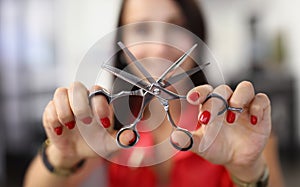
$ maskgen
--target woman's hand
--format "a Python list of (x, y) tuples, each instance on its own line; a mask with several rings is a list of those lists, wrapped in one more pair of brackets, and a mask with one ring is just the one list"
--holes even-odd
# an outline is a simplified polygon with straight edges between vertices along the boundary
[[(214, 89), (211, 86), (207, 85), (200, 86), (193, 89), (189, 92), (187, 97), (189, 102), (195, 105), (199, 105), (199, 116), (198, 121), (200, 128), (194, 132), (195, 145), (193, 147), (193, 151), (199, 154), (206, 159), (214, 163), (224, 165), (236, 175), (245, 180), (252, 180), (252, 178), (259, 177), (264, 167), (264, 162), (261, 155), (271, 131), (271, 109), (270, 102), (267, 96), (261, 93), (255, 94), (253, 86), (250, 82), (245, 81), (240, 83), (233, 92), (227, 85), (222, 85)], [(205, 136), (205, 125), (218, 125), (215, 123), (223, 123), (222, 127), (218, 135), (209, 148), (202, 152), (199, 152), (199, 144), (203, 136)], [(219, 99), (214, 97), (203, 103), (209, 93), (216, 93), (228, 101), (230, 107), (243, 108), (243, 112), (239, 113), (235, 111), (228, 111), (218, 117), (217, 113), (223, 108), (223, 102)], [(257, 176), (250, 176), (247, 178), (246, 174), (250, 175), (251, 167), (255, 170)], [(245, 174), (239, 172), (245, 170)]]
[[(89, 102), (89, 92), (84, 85), (78, 82), (76, 82), (71, 85), (69, 89), (65, 88), (58, 88), (55, 92), (53, 99), (48, 104), (45, 109), (43, 116), (43, 123), (47, 136), (51, 143), (47, 150), (47, 154), (51, 163), (54, 165), (68, 168), (80, 160), (85, 158), (99, 156), (97, 155), (105, 156), (109, 155), (116, 151), (118, 148), (114, 140), (115, 132), (112, 128), (112, 111), (104, 96), (99, 96), (93, 97)], [(131, 134), (120, 137), (122, 142), (129, 142)], [(93, 91), (99, 90), (100, 86), (94, 86)]]

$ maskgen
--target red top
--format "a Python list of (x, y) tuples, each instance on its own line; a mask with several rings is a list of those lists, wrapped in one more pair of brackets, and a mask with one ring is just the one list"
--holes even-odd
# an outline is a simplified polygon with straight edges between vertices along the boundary
[[(213, 164), (205, 160), (201, 157), (191, 152), (187, 151), (185, 152), (179, 152), (172, 158), (172, 166), (170, 175), (169, 184), (165, 187), (198, 187), (202, 186), (209, 187), (232, 187), (234, 186), (230, 178), (228, 171), (222, 166)], [(110, 187), (135, 187), (139, 186), (146, 187), (154, 187), (158, 186), (158, 179), (152, 167), (145, 167), (133, 168), (126, 166), (119, 165), (115, 163), (111, 162), (108, 167), (108, 172), (109, 178), (108, 182)], [(196, 107), (189, 107), (184, 111), (186, 112), (181, 119), (182, 124), (194, 124), (193, 127), (189, 127), (182, 125), (181, 126), (190, 130), (195, 129), (197, 122), (197, 116), (198, 112)], [(140, 133), (141, 137), (139, 142), (138, 142), (137, 146), (146, 146), (153, 145), (153, 141), (151, 133), (147, 133), (143, 132), (145, 133)], [(150, 156), (151, 152), (147, 155)]]
[[(199, 156), (193, 153), (189, 152), (179, 152), (173, 159), (173, 167), (171, 171), (170, 177), (169, 181), (171, 182), (165, 187), (197, 187), (201, 186), (210, 187), (232, 187), (234, 186), (231, 180), (227, 171), (223, 166), (217, 165), (212, 164)], [(137, 186), (148, 187), (157, 187), (157, 177), (152, 169), (149, 167), (131, 168), (126, 166), (122, 166), (117, 164), (111, 163), (109, 166), (109, 187), (133, 187)]]

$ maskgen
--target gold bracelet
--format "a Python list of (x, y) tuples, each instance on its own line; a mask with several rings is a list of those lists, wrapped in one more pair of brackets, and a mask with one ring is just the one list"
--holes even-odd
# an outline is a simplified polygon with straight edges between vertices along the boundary
[(269, 171), (268, 167), (265, 167), (264, 171), (262, 175), (259, 179), (258, 181), (250, 183), (248, 182), (243, 181), (239, 179), (232, 175), (231, 176), (232, 180), (234, 183), (235, 184), (239, 187), (267, 187), (268, 185), (269, 175)]
[(85, 161), (84, 159), (80, 161), (75, 165), (72, 167), (67, 169), (65, 168), (59, 168), (55, 167), (50, 163), (46, 154), (46, 149), (50, 144), (50, 142), (47, 138), (43, 144), (40, 150), (40, 153), (42, 157), (42, 162), (43, 160), (44, 165), (47, 169), (47, 170), (56, 175), (61, 176), (67, 177), (73, 174), (80, 169), (83, 165)]

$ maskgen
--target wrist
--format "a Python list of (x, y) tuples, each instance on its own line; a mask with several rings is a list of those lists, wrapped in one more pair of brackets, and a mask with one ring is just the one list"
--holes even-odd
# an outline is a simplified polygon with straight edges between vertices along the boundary
[(48, 171), (59, 176), (68, 176), (74, 173), (83, 166), (83, 165), (85, 161), (84, 159), (80, 159), (72, 156), (63, 156), (54, 146), (50, 144), (49, 140), (46, 140), (43, 145), (40, 151), (41, 157), (42, 157), (42, 161), (44, 165)]
[(48, 145), (50, 146), (46, 147), (45, 152), (49, 161), (54, 167), (63, 168), (69, 168), (73, 166), (82, 159), (79, 158), (74, 156), (70, 156), (64, 155), (53, 145)]
[(231, 176), (233, 183), (238, 187), (268, 187), (269, 177), (269, 171), (268, 167), (265, 167), (265, 168), (263, 173), (257, 181), (251, 182), (246, 182), (239, 179), (232, 175)]
[(257, 160), (248, 164), (237, 165), (231, 164), (232, 165), (227, 165), (226, 167), (230, 174), (232, 176), (237, 179), (238, 179), (247, 183), (253, 183), (259, 180), (266, 170), (267, 167), (265, 162), (261, 155)]

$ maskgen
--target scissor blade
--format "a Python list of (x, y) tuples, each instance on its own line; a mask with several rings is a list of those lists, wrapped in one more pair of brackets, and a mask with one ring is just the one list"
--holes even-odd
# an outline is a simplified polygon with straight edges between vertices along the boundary
[(167, 87), (173, 84), (174, 84), (179, 81), (186, 77), (188, 76), (186, 75), (190, 76), (201, 70), (202, 70), (211, 63), (209, 62), (206, 63), (200, 66), (198, 66), (192, 69), (174, 76), (170, 77), (166, 82), (163, 87)]
[(161, 75), (157, 81), (158, 82), (162, 81), (166, 76), (168, 73), (177, 68), (181, 65), (192, 52), (198, 45), (199, 44), (196, 44), (191, 47), (193, 48), (191, 48), (187, 51), (175, 62)]
[(121, 70), (112, 66), (104, 64), (103, 66), (102, 64), (103, 69), (104, 69), (109, 72), (125, 81), (131, 84), (147, 91), (149, 91), (148, 89), (151, 85), (146, 82), (138, 77), (136, 77), (136, 76)]
[(153, 77), (151, 75), (143, 66), (136, 58), (128, 49), (120, 40), (118, 43), (119, 47), (123, 50), (126, 55), (127, 53), (127, 55), (136, 66), (139, 70), (145, 77), (150, 83), (154, 83), (155, 81)]

